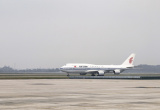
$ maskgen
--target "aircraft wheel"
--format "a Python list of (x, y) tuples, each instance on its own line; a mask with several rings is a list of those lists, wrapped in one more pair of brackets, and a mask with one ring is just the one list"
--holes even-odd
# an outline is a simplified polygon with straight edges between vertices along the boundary
[(95, 76), (95, 74), (90, 75), (93, 76)]

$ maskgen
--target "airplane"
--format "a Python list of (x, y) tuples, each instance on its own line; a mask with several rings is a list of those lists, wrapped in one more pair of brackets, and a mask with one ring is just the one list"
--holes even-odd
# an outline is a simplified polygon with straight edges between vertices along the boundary
[(120, 65), (96, 65), (92, 64), (80, 63), (69, 63), (61, 67), (60, 69), (62, 72), (66, 72), (68, 75), (66, 76), (69, 76), (69, 73), (77, 73), (81, 75), (91, 74), (91, 76), (96, 76), (94, 75), (100, 76), (104, 76), (105, 73), (109, 73), (112, 72), (116, 75), (118, 75), (122, 72), (126, 70), (130, 69), (134, 67), (133, 62), (135, 58), (135, 54), (133, 53)]

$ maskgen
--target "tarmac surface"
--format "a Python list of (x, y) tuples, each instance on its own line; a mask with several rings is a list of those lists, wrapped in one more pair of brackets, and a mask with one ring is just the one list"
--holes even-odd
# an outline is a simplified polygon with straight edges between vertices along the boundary
[(160, 80), (123, 80), (117, 79), (119, 80), (107, 79), (29, 79), (25, 80), (0, 80), (0, 110), (107, 110), (160, 110)]

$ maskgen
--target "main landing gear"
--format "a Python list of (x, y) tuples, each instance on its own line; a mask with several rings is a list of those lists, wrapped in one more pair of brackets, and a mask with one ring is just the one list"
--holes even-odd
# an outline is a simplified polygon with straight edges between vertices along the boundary
[(95, 76), (94, 72), (93, 74), (92, 72), (91, 76)]

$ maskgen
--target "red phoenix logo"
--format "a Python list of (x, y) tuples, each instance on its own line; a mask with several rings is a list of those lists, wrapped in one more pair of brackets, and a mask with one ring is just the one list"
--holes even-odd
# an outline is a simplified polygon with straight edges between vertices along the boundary
[(130, 65), (133, 61), (133, 57), (132, 56), (129, 60)]
[(75, 65), (74, 67), (76, 67)]

